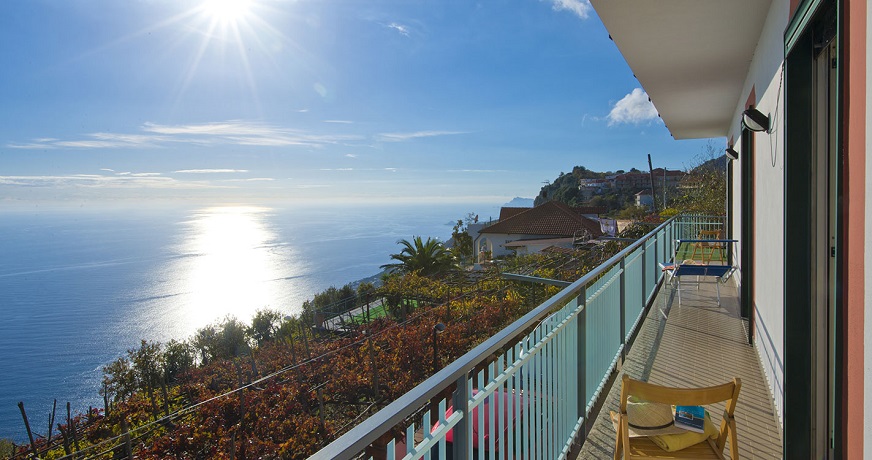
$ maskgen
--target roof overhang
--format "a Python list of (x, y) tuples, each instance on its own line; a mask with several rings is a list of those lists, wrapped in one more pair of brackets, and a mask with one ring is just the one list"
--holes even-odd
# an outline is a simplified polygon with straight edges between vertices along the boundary
[(726, 136), (730, 128), (742, 91), (772, 0), (590, 0), (613, 40), (654, 104), (675, 139), (700, 138)]

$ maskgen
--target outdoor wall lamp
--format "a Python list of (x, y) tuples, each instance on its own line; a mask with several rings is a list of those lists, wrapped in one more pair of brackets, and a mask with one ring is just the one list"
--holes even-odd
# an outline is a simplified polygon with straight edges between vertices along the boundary
[(725, 151), (725, 153), (728, 159), (733, 160), (733, 161), (738, 160), (739, 156), (739, 153), (731, 147), (728, 147)]
[(769, 116), (764, 114), (755, 108), (751, 108), (744, 111), (742, 117), (742, 124), (748, 129), (755, 132), (768, 132), (770, 127), (770, 120)]

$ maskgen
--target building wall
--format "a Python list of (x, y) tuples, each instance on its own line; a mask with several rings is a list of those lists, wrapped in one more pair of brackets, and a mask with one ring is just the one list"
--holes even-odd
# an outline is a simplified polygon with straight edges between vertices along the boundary
[[(754, 264), (755, 272), (753, 300), (756, 327), (754, 341), (775, 401), (779, 419), (783, 424), (784, 334), (783, 298), (784, 268), (783, 234), (781, 230), (784, 226), (784, 160), (782, 120), (784, 107), (782, 77), (783, 49), (783, 32), (788, 24), (789, 0), (777, 0), (772, 2), (748, 75), (741, 100), (737, 101), (734, 123), (728, 136), (736, 141), (735, 149), (740, 150), (741, 116), (747, 98), (754, 94), (752, 102), (762, 113), (769, 113), (774, 126), (772, 134), (754, 133), (754, 192), (755, 206)], [(734, 205), (732, 209), (734, 237), (738, 237), (741, 226), (741, 164), (735, 164), (733, 177)], [(750, 161), (744, 151), (740, 152), (740, 161)], [(738, 251), (742, 251), (741, 242), (737, 246)]]
[(843, 111), (845, 122), (843, 127), (845, 159), (844, 178), (846, 236), (845, 299), (847, 336), (845, 342), (845, 378), (845, 406), (847, 410), (845, 442), (847, 458), (862, 458), (870, 444), (864, 441), (872, 427), (872, 421), (864, 411), (868, 398), (864, 393), (869, 369), (867, 365), (868, 356), (865, 352), (866, 295), (870, 287), (865, 278), (865, 258), (867, 231), (866, 221), (869, 217), (866, 207), (869, 200), (866, 187), (869, 175), (865, 174), (868, 166), (866, 104), (867, 55), (866, 38), (868, 6), (864, 0), (845, 1), (845, 46), (844, 57), (845, 75)]
[(507, 234), (483, 233), (473, 242), (475, 243), (474, 250), (476, 251), (477, 257), (481, 247), (486, 244), (491, 252), (493, 257), (515, 254), (513, 250), (504, 248), (504, 244), (524, 238), (526, 239), (547, 238), (554, 238), (554, 236), (542, 235), (529, 235)]
[[(864, 432), (864, 444), (863, 457), (872, 459), (872, 429), (868, 429), (872, 426), (872, 338), (872, 318), (866, 317), (864, 325), (865, 332), (864, 353), (864, 388), (863, 393), (870, 396), (865, 398), (864, 405), (864, 417), (866, 428)], [(866, 94), (865, 103), (866, 111), (865, 130), (867, 134), (865, 142), (866, 167), (865, 172), (865, 223), (866, 229), (872, 229), (872, 198), (872, 180), (872, 136), (867, 135), (872, 129), (872, 119), (869, 115), (872, 111), (872, 91), (867, 90), (872, 87), (872, 73), (866, 72)], [(872, 8), (866, 8), (866, 64), (872, 62)], [(865, 270), (865, 297), (864, 301), (867, 312), (872, 303), (872, 270)], [(864, 261), (872, 260), (872, 236), (867, 230), (865, 238), (865, 250)]]
[(638, 193), (635, 197), (635, 202), (636, 206), (642, 206), (650, 208), (653, 207), (653, 202), (654, 202), (653, 198), (650, 194), (644, 195), (638, 195)]

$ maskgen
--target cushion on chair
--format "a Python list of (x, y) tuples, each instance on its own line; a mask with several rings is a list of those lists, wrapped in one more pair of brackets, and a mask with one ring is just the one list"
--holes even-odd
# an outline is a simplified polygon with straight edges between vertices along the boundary
[(705, 441), (708, 438), (716, 439), (719, 433), (711, 420), (709, 412), (705, 412), (704, 433), (700, 433), (692, 431), (682, 430), (684, 433), (676, 434), (668, 434), (653, 436), (648, 437), (661, 448), (669, 452), (673, 452), (678, 451)]

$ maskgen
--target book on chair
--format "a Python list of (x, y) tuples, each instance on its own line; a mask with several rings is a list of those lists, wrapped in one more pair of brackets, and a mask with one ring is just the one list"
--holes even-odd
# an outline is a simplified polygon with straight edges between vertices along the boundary
[(702, 433), (704, 432), (705, 409), (701, 406), (676, 406), (675, 410), (674, 421), (675, 426), (691, 431)]

